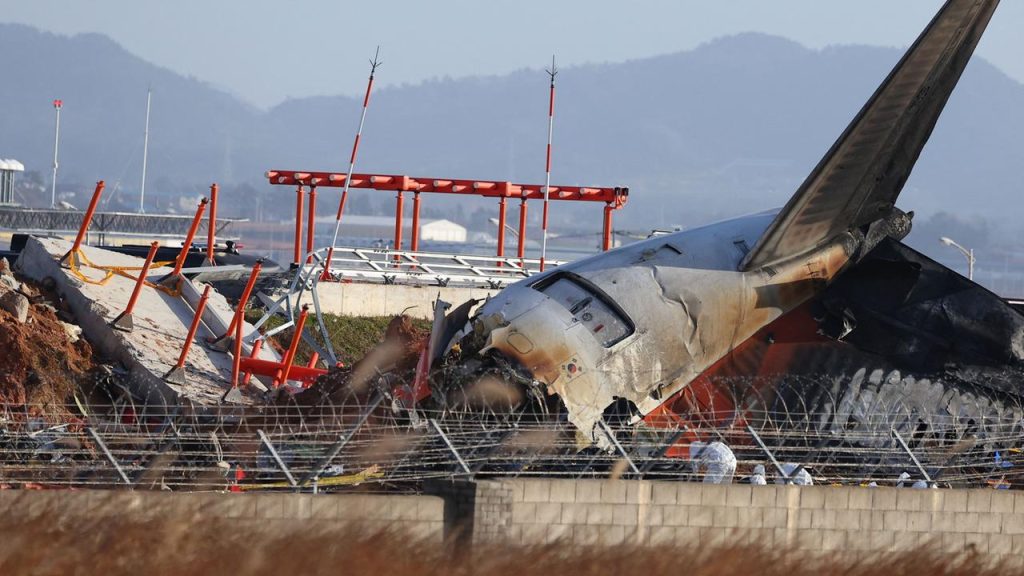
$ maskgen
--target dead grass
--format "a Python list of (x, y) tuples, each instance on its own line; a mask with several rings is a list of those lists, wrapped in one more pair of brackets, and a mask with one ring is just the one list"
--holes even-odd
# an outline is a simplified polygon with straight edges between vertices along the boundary
[(162, 514), (157, 519), (113, 514), (111, 510), (91, 510), (87, 518), (71, 517), (54, 507), (11, 506), (0, 521), (0, 574), (144, 574), (148, 576), (219, 574), (364, 574), (378, 576), (434, 575), (443, 576), (477, 575), (484, 576), (540, 574), (614, 576), (628, 574), (659, 575), (858, 576), (888, 575), (903, 576), (926, 575), (951, 576), (1013, 573), (1001, 566), (985, 566), (985, 557), (969, 554), (951, 557), (930, 549), (902, 554), (866, 554), (842, 557), (752, 546), (707, 549), (682, 542), (673, 547), (640, 548), (632, 546), (602, 547), (569, 546), (563, 543), (530, 547), (479, 545), (471, 549), (410, 539), (397, 532), (381, 531), (372, 532), (325, 530), (318, 522), (233, 521)]

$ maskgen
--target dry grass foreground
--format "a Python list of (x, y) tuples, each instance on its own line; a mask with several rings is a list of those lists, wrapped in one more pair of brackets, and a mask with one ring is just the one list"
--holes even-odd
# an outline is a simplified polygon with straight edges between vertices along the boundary
[(937, 550), (920, 550), (914, 553), (841, 556), (745, 546), (706, 549), (681, 542), (679, 546), (642, 548), (630, 546), (590, 548), (560, 544), (526, 547), (481, 544), (472, 548), (410, 539), (399, 532), (344, 530), (314, 522), (285, 522), (237, 521), (159, 514), (142, 517), (108, 509), (91, 510), (85, 517), (64, 513), (57, 507), (21, 499), (0, 515), (0, 575), (143, 574), (147, 576), (226, 574), (300, 574), (484, 576), (538, 574), (614, 576), (627, 574), (660, 575), (858, 576), (979, 575), (1014, 573), (1002, 566), (992, 566), (985, 557), (972, 554), (949, 556)]

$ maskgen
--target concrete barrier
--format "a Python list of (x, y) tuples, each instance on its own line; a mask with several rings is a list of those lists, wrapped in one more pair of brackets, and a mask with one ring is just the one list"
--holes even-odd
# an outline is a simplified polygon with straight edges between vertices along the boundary
[(315, 522), (319, 533), (334, 531), (341, 535), (355, 527), (364, 531), (382, 529), (397, 530), (413, 538), (420, 538), (441, 543), (444, 533), (445, 502), (436, 496), (405, 495), (242, 493), (181, 493), (138, 491), (134, 492), (89, 490), (79, 491), (34, 491), (9, 490), (0, 492), (0, 509), (7, 518), (44, 512), (58, 514), (62, 519), (103, 516), (129, 516), (148, 519), (161, 517), (200, 521), (204, 519), (218, 519), (260, 524), (268, 528), (299, 531)]
[(331, 283), (325, 282), (316, 284), (322, 312), (345, 316), (392, 316), (404, 313), (417, 318), (433, 319), (433, 303), (439, 297), (443, 300), (457, 306), (471, 299), (483, 300), (499, 291), (479, 288), (389, 285), (362, 283)]
[(984, 490), (935, 490), (818, 486), (811, 487), (734, 485), (724, 486), (674, 482), (578, 480), (520, 480), (434, 485), (431, 491), (449, 499), (449, 530), (462, 529), (467, 541), (539, 544), (560, 540), (578, 545), (659, 545), (676, 544), (710, 546), (718, 544), (747, 543), (830, 552), (897, 552), (931, 544), (953, 554), (971, 551), (997, 558), (1024, 559), (1024, 492)]
[(817, 486), (813, 487), (736, 485), (722, 486), (675, 482), (534, 479), (522, 480), (432, 483), (426, 495), (300, 494), (267, 493), (251, 494), (85, 491), (0, 491), (0, 510), (9, 515), (47, 508), (71, 517), (80, 514), (179, 514), (267, 522), (315, 522), (319, 530), (362, 526), (395, 529), (432, 540), (455, 539), (464, 546), (476, 543), (539, 544), (561, 541), (573, 545), (685, 545), (706, 547), (724, 544), (753, 544), (829, 553), (874, 554), (912, 550), (929, 544), (952, 555), (973, 552), (1024, 567), (1024, 492), (984, 490), (934, 490)]

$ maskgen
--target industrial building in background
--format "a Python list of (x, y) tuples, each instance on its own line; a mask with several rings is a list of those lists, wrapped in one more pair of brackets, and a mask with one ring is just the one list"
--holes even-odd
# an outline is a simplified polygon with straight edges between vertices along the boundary
[(0, 205), (12, 205), (16, 203), (14, 199), (14, 188), (15, 174), (24, 171), (24, 165), (17, 160), (0, 158)]

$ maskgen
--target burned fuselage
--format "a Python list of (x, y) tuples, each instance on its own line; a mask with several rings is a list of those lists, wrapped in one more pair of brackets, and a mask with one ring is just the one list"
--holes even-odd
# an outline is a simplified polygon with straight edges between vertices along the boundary
[[(635, 420), (657, 421), (670, 405), (687, 412), (717, 402), (736, 423), (756, 408), (765, 411), (771, 402), (747, 397), (746, 391), (761, 391), (761, 385), (720, 386), (722, 377), (767, 376), (774, 383), (787, 372), (831, 376), (830, 366), (838, 366), (835, 354), (878, 365), (870, 370), (902, 382), (906, 367), (937, 379), (945, 358), (958, 363), (962, 358), (953, 352), (972, 347), (955, 344), (945, 355), (927, 334), (935, 325), (970, 336), (971, 309), (994, 309), (1005, 351), (980, 362), (995, 367), (1019, 364), (1022, 327), (1016, 315), (989, 293), (958, 301), (950, 286), (913, 273), (931, 267), (906, 254), (887, 260), (875, 252), (896, 245), (909, 233), (911, 216), (895, 208), (895, 202), (999, 1), (995, 0), (949, 0), (783, 209), (651, 239), (558, 268), (507, 288), (482, 306), (473, 322), (480, 353), (510, 359), (565, 405), (569, 418), (591, 441), (604, 442), (595, 429), (609, 405), (627, 401)], [(946, 316), (960, 319), (942, 324), (941, 315), (905, 307), (906, 320), (897, 320), (894, 311), (913, 297), (941, 294)], [(800, 351), (760, 365), (756, 359), (776, 356), (776, 334), (788, 336)], [(857, 279), (838, 285), (855, 287), (856, 298), (831, 287), (846, 277)], [(928, 362), (915, 362), (917, 352), (930, 354)], [(691, 388), (691, 401), (679, 402)], [(893, 316), (887, 325), (885, 304)]]
[(509, 287), (483, 305), (474, 320), (477, 329), (488, 334), (484, 353), (494, 350), (517, 362), (563, 401), (573, 424), (599, 442), (603, 436), (593, 434), (604, 410), (618, 398), (631, 401), (642, 414), (651, 411), (764, 326), (809, 299), (829, 282), (847, 263), (853, 246), (850, 238), (841, 238), (820, 250), (767, 269), (741, 273), (736, 267), (775, 215), (767, 213), (651, 239), (564, 266)]

